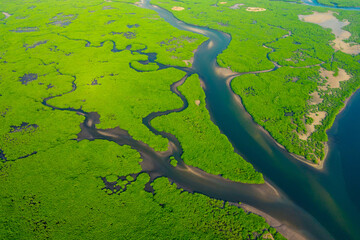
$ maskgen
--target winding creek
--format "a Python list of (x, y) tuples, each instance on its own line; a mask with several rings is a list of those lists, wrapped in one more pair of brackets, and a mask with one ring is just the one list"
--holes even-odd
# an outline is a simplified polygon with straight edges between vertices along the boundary
[[(359, 180), (354, 173), (360, 168), (353, 163), (359, 154), (354, 147), (349, 153), (348, 142), (356, 143), (356, 134), (352, 134), (352, 138), (344, 137), (345, 133), (341, 132), (341, 127), (334, 127), (329, 132), (329, 139), (330, 151), (325, 163), (324, 169), (320, 171), (297, 160), (277, 145), (269, 135), (254, 123), (243, 107), (239, 98), (234, 94), (229, 86), (231, 78), (221, 75), (216, 62), (216, 56), (225, 49), (231, 40), (230, 36), (211, 29), (185, 24), (177, 19), (166, 10), (150, 5), (148, 1), (144, 1), (143, 6), (154, 10), (169, 23), (177, 28), (198, 33), (207, 36), (209, 40), (201, 45), (197, 50), (194, 57), (193, 70), (198, 74), (205, 84), (207, 106), (214, 122), (228, 138), (238, 152), (258, 170), (263, 173), (267, 181), (273, 185), (286, 197), (273, 199), (269, 196), (258, 194), (253, 195), (249, 189), (252, 187), (211, 179), (197, 183), (194, 178), (186, 185), (194, 191), (232, 202), (240, 201), (262, 210), (307, 238), (322, 239), (330, 239), (326, 232), (321, 226), (328, 230), (334, 239), (356, 239), (360, 234), (359, 203)], [(356, 94), (352, 99), (346, 110), (337, 119), (335, 125), (341, 126), (344, 121), (349, 126), (354, 126), (354, 117), (359, 116), (357, 109), (352, 106), (358, 106), (360, 97)], [(345, 161), (341, 156), (345, 154), (348, 156)], [(316, 2), (311, 2), (316, 6), (321, 6)], [(355, 8), (344, 8), (352, 10), (360, 10)], [(352, 172), (349, 176), (344, 170)], [(355, 114), (349, 114), (350, 110)], [(342, 138), (341, 142), (336, 139)], [(309, 212), (313, 217), (309, 216)]]
[[(155, 134), (159, 134), (169, 139), (169, 149), (165, 152), (156, 152), (144, 143), (135, 140), (125, 131), (119, 128), (109, 129), (97, 129), (96, 124), (99, 120), (99, 116), (95, 113), (87, 113), (81, 110), (71, 109), (63, 109), (47, 104), (49, 98), (44, 100), (43, 104), (54, 109), (75, 111), (85, 116), (85, 121), (81, 126), (82, 130), (77, 139), (104, 139), (115, 142), (121, 145), (127, 144), (139, 152), (143, 160), (142, 165), (143, 172), (148, 172), (152, 180), (159, 176), (167, 177), (189, 192), (197, 192), (212, 197), (235, 203), (241, 202), (256, 208), (260, 214), (266, 217), (282, 234), (291, 239), (356, 239), (360, 234), (360, 178), (357, 174), (360, 170), (360, 154), (359, 145), (360, 127), (354, 126), (356, 121), (360, 120), (360, 91), (356, 93), (349, 102), (348, 106), (338, 117), (332, 129), (328, 132), (330, 150), (322, 171), (318, 170), (297, 160), (275, 142), (263, 129), (253, 122), (251, 117), (242, 106), (240, 98), (234, 94), (229, 85), (235, 75), (253, 73), (224, 74), (218, 66), (216, 60), (217, 55), (227, 48), (231, 40), (229, 35), (215, 30), (183, 23), (174, 17), (170, 12), (155, 6), (150, 5), (149, 0), (142, 1), (142, 7), (154, 10), (169, 23), (177, 28), (201, 34), (206, 36), (210, 39), (202, 44), (195, 53), (193, 67), (189, 69), (181, 69), (187, 72), (185, 77), (172, 85), (170, 89), (181, 98), (184, 104), (182, 108), (151, 114), (143, 119), (143, 123)], [(187, 107), (187, 100), (176, 88), (186, 80), (188, 74), (197, 73), (203, 81), (207, 107), (211, 115), (213, 121), (228, 138), (237, 152), (253, 165), (256, 169), (264, 174), (267, 183), (260, 185), (245, 184), (228, 181), (218, 176), (210, 175), (196, 168), (188, 166), (181, 160), (182, 149), (176, 137), (168, 133), (160, 132), (153, 128), (150, 123), (153, 118), (173, 112), (179, 112)], [(172, 155), (179, 161), (178, 167), (173, 167), (168, 161)], [(77, 88), (74, 82), (72, 92)], [(276, 64), (273, 69), (264, 71), (277, 70)], [(303, 1), (308, 4), (308, 0)]]

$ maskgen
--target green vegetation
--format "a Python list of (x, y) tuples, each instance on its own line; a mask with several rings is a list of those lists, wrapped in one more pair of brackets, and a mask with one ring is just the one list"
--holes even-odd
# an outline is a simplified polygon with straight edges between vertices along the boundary
[[(168, 148), (166, 139), (153, 135), (142, 123), (142, 118), (153, 111), (163, 111), (181, 106), (181, 101), (169, 91), (169, 85), (182, 77), (184, 73), (173, 69), (149, 73), (139, 73), (129, 68), (129, 62), (146, 61), (148, 57), (125, 49), (131, 44), (131, 51), (147, 48), (144, 52), (157, 52), (157, 61), (183, 66), (187, 65), (182, 60), (191, 58), (192, 52), (204, 38), (197, 35), (164, 27), (166, 23), (155, 15), (153, 11), (142, 9), (132, 5), (123, 3), (108, 3), (101, 1), (93, 1), (86, 4), (80, 3), (58, 1), (21, 4), (17, 0), (3, 4), (3, 9), (13, 15), (4, 21), (5, 25), (0, 29), (3, 43), (0, 48), (1, 62), (1, 99), (0, 112), (7, 112), (1, 128), (2, 141), (0, 147), (11, 160), (30, 153), (37, 147), (29, 147), (24, 143), (20, 152), (15, 147), (20, 143), (12, 139), (23, 133), (9, 134), (10, 125), (19, 125), (23, 122), (36, 123), (39, 127), (33, 135), (49, 128), (39, 122), (47, 119), (48, 113), (44, 112), (47, 108), (40, 104), (44, 98), (69, 92), (72, 88), (71, 82), (75, 80), (77, 87), (76, 91), (61, 98), (55, 98), (49, 101), (50, 104), (61, 107), (81, 108), (85, 111), (97, 111), (101, 116), (101, 127), (108, 128), (118, 126), (128, 130), (131, 135), (149, 144), (157, 150)], [(170, 36), (190, 38), (194, 41), (188, 41), (179, 47), (176, 60), (170, 56), (165, 47), (159, 43), (167, 40)], [(26, 74), (36, 74), (37, 78), (23, 86), (18, 80)], [(26, 29), (35, 26), (38, 30), (34, 32), (14, 32), (13, 29)], [(128, 34), (130, 30), (135, 32), (136, 37), (127, 37), (121, 34), (111, 34), (115, 32), (124, 32)], [(155, 70), (154, 65), (150, 64), (140, 70)], [(24, 109), (29, 105), (29, 112), (25, 114)], [(124, 49), (120, 52), (113, 51), (115, 47), (119, 50)], [(56, 125), (49, 127), (56, 131)], [(78, 7), (74, 10), (73, 3)], [(27, 142), (34, 136), (29, 136)], [(22, 142), (27, 137), (22, 137)]]
[(255, 171), (251, 165), (234, 152), (234, 149), (227, 139), (225, 135), (221, 134), (217, 126), (210, 120), (210, 116), (206, 108), (205, 99), (205, 95), (200, 85), (199, 78), (195, 75), (191, 75), (179, 89), (186, 98), (189, 104), (188, 108), (181, 112), (172, 114), (153, 119), (152, 124), (156, 129), (174, 134), (179, 140), (184, 150), (182, 157), (186, 164), (197, 167), (204, 170), (209, 173), (217, 175), (221, 174), (225, 178), (248, 183), (261, 183), (264, 181), (261, 174)]
[[(152, 183), (154, 194), (144, 191), (145, 186), (149, 181), (149, 176), (141, 170), (139, 153), (127, 146), (121, 147), (115, 143), (101, 140), (76, 142), (84, 117), (72, 111), (53, 110), (42, 103), (48, 97), (47, 103), (60, 108), (79, 109), (88, 112), (98, 112), (101, 116), (99, 128), (112, 128), (119, 126), (127, 131), (136, 139), (144, 142), (159, 151), (167, 150), (167, 140), (150, 132), (141, 122), (149, 113), (182, 107), (182, 101), (170, 91), (170, 85), (183, 77), (184, 73), (173, 68), (159, 70), (156, 63), (151, 62), (156, 55), (155, 62), (186, 67), (185, 61), (191, 58), (196, 47), (206, 39), (202, 36), (174, 29), (153, 12), (124, 2), (107, 2), (98, 0), (82, 1), (31, 1), (2, 1), (1, 10), (11, 14), (10, 18), (0, 17), (0, 121), (0, 239), (7, 239), (129, 239), (142, 238), (165, 239), (172, 238), (265, 239), (269, 232), (277, 239), (284, 239), (259, 216), (245, 213), (242, 209), (200, 194), (190, 194), (161, 178)], [(234, 152), (230, 144), (211, 121), (204, 105), (204, 94), (199, 87), (198, 80), (193, 77), (186, 86), (180, 88), (191, 98), (196, 97), (201, 100), (200, 113), (192, 105), (186, 111), (190, 120), (207, 134), (196, 133), (192, 135), (205, 143), (211, 142), (214, 148), (205, 149), (205, 144), (200, 146), (202, 151), (198, 159), (190, 159), (194, 152), (187, 142), (182, 142), (187, 163), (203, 167), (215, 173), (216, 160), (222, 164), (220, 171), (226, 177), (247, 182), (263, 182), (262, 176)], [(212, 151), (225, 148), (225, 154), (212, 156)], [(114, 191), (105, 183), (110, 183), (122, 191)], [(171, 164), (176, 167), (177, 161), (172, 158)], [(188, 92), (194, 88), (194, 96)], [(167, 117), (155, 119), (160, 122)]]
[[(207, 26), (230, 34), (232, 39), (229, 46), (218, 58), (219, 65), (223, 67), (230, 67), (233, 71), (242, 72), (256, 71), (270, 69), (274, 67), (272, 61), (279, 62), (286, 66), (294, 66), (299, 67), (318, 64), (322, 61), (330, 60), (332, 50), (328, 43), (333, 37), (319, 26), (312, 24), (305, 24), (299, 20), (298, 14), (310, 14), (313, 10), (324, 11), (322, 8), (315, 8), (304, 5), (284, 3), (285, 2), (259, 0), (253, 1), (248, 0), (242, 1), (243, 5), (235, 7), (238, 2), (231, 0), (224, 4), (217, 4), (217, 1), (208, 1), (202, 0), (192, 1), (186, 0), (181, 2), (175, 1), (166, 1), (154, 0), (153, 3), (169, 10), (174, 6), (180, 6), (186, 9), (182, 11), (172, 11), (181, 20), (203, 26)], [(265, 8), (267, 11), (259, 12), (253, 12), (247, 11), (247, 7), (258, 7)], [(275, 52), (270, 54), (267, 59), (267, 54), (273, 51), (268, 47), (273, 47)]]
[(315, 160), (314, 156), (322, 156), (323, 152), (323, 145), (312, 139), (305, 141), (299, 139), (298, 134), (306, 132), (304, 117), (308, 110), (307, 100), (309, 100), (309, 94), (317, 88), (318, 67), (310, 69), (292, 69), (288, 67), (284, 67), (274, 72), (254, 75), (244, 75), (233, 80), (232, 85), (234, 92), (240, 95), (247, 110), (252, 116), (254, 121), (265, 127), (278, 142), (286, 147), (289, 151), (306, 157), (310, 160)]
[(318, 0), (319, 3), (331, 6), (348, 7), (360, 7), (360, 2), (357, 0)]
[[(1, 190), (0, 207), (0, 239), (72, 239), (76, 238), (87, 239), (167, 239), (176, 237), (186, 239), (251, 239), (271, 231), (276, 239), (284, 239), (260, 217), (253, 214), (247, 214), (243, 210), (224, 202), (210, 198), (200, 194), (191, 194), (178, 189), (175, 184), (171, 185), (166, 178), (157, 179), (153, 184), (155, 195), (144, 191), (144, 185), (150, 180), (146, 174), (139, 175), (136, 180), (127, 185), (127, 190), (117, 195), (106, 189), (101, 177), (111, 180), (111, 176), (115, 176), (114, 180), (120, 185), (121, 181), (116, 176), (123, 176), (141, 171), (139, 154), (127, 146), (121, 147), (113, 143), (97, 140), (92, 142), (85, 141), (79, 142), (73, 141), (62, 144), (33, 156), (13, 162), (7, 162), (0, 172)], [(73, 153), (64, 156), (64, 151)]]
[(156, 63), (151, 63), (143, 64), (137, 61), (133, 61), (132, 63), (131, 61), (131, 67), (139, 71), (154, 71), (158, 70), (159, 67), (158, 66)]
[[(344, 105), (344, 101), (357, 89), (360, 84), (357, 56), (347, 56), (340, 52), (335, 52), (330, 43), (334, 38), (329, 29), (325, 29), (315, 24), (299, 21), (299, 15), (308, 15), (314, 11), (323, 12), (327, 9), (299, 4), (291, 4), (279, 1), (244, 0), (242, 5), (235, 5), (239, 2), (231, 0), (224, 4), (214, 1), (199, 0), (195, 1), (165, 1), (156, 0), (152, 2), (169, 10), (174, 6), (182, 6), (185, 10), (173, 13), (180, 19), (200, 25), (204, 25), (230, 34), (232, 38), (230, 45), (218, 58), (219, 65), (223, 67), (230, 67), (233, 71), (242, 72), (250, 72), (274, 68), (273, 61), (282, 67), (274, 72), (240, 76), (231, 83), (236, 94), (240, 95), (247, 110), (258, 124), (262, 126), (281, 144), (289, 151), (302, 156), (311, 161), (316, 162), (325, 157), (324, 144), (327, 140), (326, 130), (330, 128), (336, 116)], [(350, 24), (344, 28), (352, 33), (349, 42), (360, 43), (360, 13), (355, 11), (332, 10), (339, 13), (338, 19), (348, 19)], [(334, 72), (336, 77), (339, 68), (345, 69), (352, 79), (341, 83), (341, 88), (326, 89), (322, 86), (326, 85), (327, 79), (323, 79), (319, 74), (320, 67)], [(318, 124), (308, 115), (312, 113), (316, 115), (321, 111), (326, 112), (326, 116), (319, 125), (314, 126), (315, 132), (305, 138), (300, 136), (310, 132), (305, 125)], [(323, 101), (317, 104), (311, 104), (311, 94), (317, 91)], [(247, 11), (247, 7), (263, 7), (267, 11), (257, 12)]]
[(351, 24), (348, 25), (343, 28), (351, 33), (351, 34), (350, 38), (345, 41), (350, 42), (354, 42), (360, 44), (360, 21), (359, 12), (357, 11), (341, 11), (338, 17), (341, 20), (348, 20)]

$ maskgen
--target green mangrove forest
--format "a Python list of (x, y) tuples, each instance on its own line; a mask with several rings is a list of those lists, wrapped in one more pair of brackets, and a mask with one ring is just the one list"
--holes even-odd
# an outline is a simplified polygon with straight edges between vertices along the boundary
[[(44, 0), (0, 1), (0, 239), (286, 239), (276, 228), (261, 216), (243, 209), (240, 202), (230, 202), (189, 189), (162, 173), (197, 171), (233, 182), (249, 185), (265, 185), (264, 177), (234, 147), (211, 118), (201, 76), (192, 70), (196, 50), (209, 39), (205, 35), (179, 29), (166, 22), (157, 12), (145, 8), (136, 0)], [(289, 152), (310, 163), (319, 164), (326, 156), (328, 136), (326, 132), (333, 124), (336, 117), (360, 85), (360, 55), (336, 48), (337, 36), (328, 28), (303, 20), (300, 16), (309, 16), (315, 12), (326, 13), (327, 9), (284, 1), (250, 0), (221, 2), (212, 0), (152, 0), (151, 3), (172, 12), (176, 18), (187, 23), (221, 31), (231, 38), (230, 44), (217, 58), (220, 71), (231, 72), (229, 86), (240, 99), (251, 118)], [(349, 22), (340, 29), (351, 34), (340, 43), (351, 47), (360, 45), (360, 12), (335, 9), (329, 14), (343, 23)], [(356, 0), (318, 0), (321, 4), (351, 7), (360, 6)], [(156, 158), (165, 162), (166, 170), (157, 172), (159, 163), (148, 160)]]
[[(252, 74), (246, 74), (235, 78), (231, 83), (234, 92), (240, 96), (245, 107), (256, 123), (264, 127), (276, 141), (289, 151), (311, 162), (318, 163), (325, 158), (327, 137), (326, 131), (331, 127), (336, 116), (344, 106), (345, 101), (360, 87), (360, 67), (359, 63), (360, 57), (357, 53), (349, 54), (333, 48), (334, 35), (329, 28), (325, 28), (313, 23), (301, 21), (299, 16), (310, 15), (315, 11), (320, 12), (326, 12), (330, 10), (318, 7), (275, 1), (244, 1), (241, 5), (235, 1), (219, 2), (215, 1), (211, 2), (203, 0), (193, 1), (161, 1), (155, 0), (154, 3), (171, 11), (173, 6), (180, 6), (187, 10), (173, 11), (175, 16), (185, 21), (215, 29), (231, 34), (232, 39), (229, 46), (218, 58), (219, 65), (238, 73), (264, 71), (279, 68), (275, 71)], [(348, 31), (351, 36), (343, 41), (355, 45), (360, 43), (360, 15), (358, 11), (348, 11), (337, 9), (331, 14), (341, 21), (347, 20), (349, 24), (343, 27), (343, 31)], [(333, 87), (328, 76), (336, 78), (339, 69), (344, 70), (349, 77), (342, 82), (341, 78), (333, 80), (340, 81), (339, 86)], [(260, 12), (251, 11), (250, 7), (256, 6), (265, 10)], [(318, 97), (321, 101), (312, 101)], [(330, 74), (320, 74), (325, 71)]]

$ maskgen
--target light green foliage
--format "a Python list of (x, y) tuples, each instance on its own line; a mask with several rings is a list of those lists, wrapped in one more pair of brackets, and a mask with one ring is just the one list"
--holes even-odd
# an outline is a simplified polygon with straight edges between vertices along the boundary
[[(113, 143), (97, 140), (93, 142), (84, 141), (79, 143), (75, 141), (63, 144), (33, 156), (13, 162), (7, 162), (0, 172), (1, 190), (0, 207), (0, 239), (72, 239), (76, 238), (85, 239), (167, 239), (176, 237), (186, 239), (193, 238), (206, 239), (221, 238), (254, 239), (253, 233), (260, 235), (265, 231), (271, 231), (269, 225), (260, 217), (253, 214), (247, 214), (241, 209), (210, 198), (200, 194), (191, 194), (183, 192), (164, 178), (158, 179), (152, 184), (155, 190), (155, 195), (144, 191), (144, 185), (150, 180), (146, 174), (141, 174), (136, 181), (128, 185), (126, 191), (119, 194), (109, 195), (101, 178), (108, 176), (121, 176), (141, 171), (139, 154), (127, 146), (121, 147)], [(64, 156), (64, 150), (74, 154)]]
[(155, 71), (159, 68), (157, 64), (155, 63), (153, 63), (143, 64), (137, 61), (133, 61), (132, 63), (131, 61), (131, 67), (137, 70), (138, 71)]
[(176, 167), (178, 163), (176, 159), (173, 157), (170, 158), (170, 164), (175, 167)]
[[(240, 95), (246, 108), (258, 124), (263, 126), (278, 142), (286, 147), (290, 152), (298, 154), (314, 162), (325, 157), (323, 142), (327, 141), (326, 130), (330, 128), (344, 101), (348, 97), (356, 90), (359, 83), (358, 63), (354, 63), (358, 57), (348, 56), (346, 61), (342, 52), (335, 52), (330, 43), (335, 37), (329, 30), (315, 24), (302, 22), (298, 15), (308, 15), (314, 11), (323, 12), (327, 9), (299, 4), (291, 4), (279, 1), (245, 0), (239, 6), (237, 1), (229, 0), (224, 5), (217, 1), (210, 1), (201, 0), (193, 1), (185, 0), (181, 2), (170, 0), (166, 1), (152, 0), (157, 4), (170, 10), (172, 6), (183, 6), (185, 10), (174, 13), (179, 19), (201, 25), (208, 26), (230, 34), (232, 39), (229, 46), (218, 58), (219, 65), (230, 68), (235, 71), (246, 72), (271, 69), (274, 61), (282, 67), (276, 71), (254, 75), (244, 75), (234, 80), (232, 86), (235, 92)], [(353, 78), (341, 84), (341, 89), (332, 89), (325, 91), (320, 91), (317, 87), (324, 84), (319, 75), (317, 65), (337, 73), (339, 67), (345, 69)], [(348, 19), (350, 23), (346, 28), (352, 35), (349, 41), (359, 42), (360, 27), (360, 13), (356, 11), (345, 11), (337, 9), (339, 20)], [(317, 111), (327, 111), (326, 117), (307, 141), (300, 140), (298, 135), (306, 132), (305, 121), (312, 122), (305, 115)], [(324, 102), (315, 106), (309, 105), (310, 93), (317, 90)], [(255, 12), (246, 11), (247, 7), (264, 7), (267, 11)], [(341, 62), (337, 56), (342, 56)]]
[[(299, 67), (318, 64), (331, 58), (332, 50), (328, 43), (333, 37), (326, 31), (319, 26), (312, 24), (305, 24), (299, 20), (298, 15), (301, 14), (311, 13), (310, 7), (303, 5), (285, 3), (276, 1), (250, 0), (241, 1), (243, 5), (235, 7), (238, 2), (234, 0), (227, 1), (226, 5), (215, 1), (210, 1), (200, 0), (194, 1), (186, 0), (181, 2), (175, 1), (166, 1), (154, 0), (153, 2), (171, 11), (172, 6), (181, 6), (186, 9), (178, 12), (174, 11), (175, 15), (182, 20), (204, 26), (217, 29), (230, 34), (232, 39), (229, 46), (218, 58), (219, 65), (225, 67), (229, 67), (233, 70), (239, 72), (246, 72), (270, 69), (274, 67), (272, 60), (281, 64), (281, 65)], [(258, 7), (265, 8), (267, 11), (259, 12), (252, 12), (246, 11), (247, 7)], [(276, 52), (270, 53), (271, 49), (266, 47), (272, 47)]]
[(354, 42), (360, 44), (360, 11), (342, 11), (338, 12), (340, 13), (338, 18), (341, 20), (347, 20), (351, 23), (343, 28), (344, 29), (350, 32), (351, 34), (350, 38), (345, 41), (350, 42)]
[[(159, 150), (167, 149), (167, 141), (159, 136), (154, 136), (142, 123), (142, 118), (153, 111), (162, 111), (178, 107), (182, 102), (168, 90), (171, 83), (180, 79), (184, 75), (180, 71), (172, 69), (147, 74), (138, 73), (130, 68), (129, 63), (143, 66), (142, 71), (152, 71), (158, 69), (154, 62), (144, 66), (136, 61), (147, 61), (147, 56), (125, 49), (130, 45), (132, 51), (141, 50), (145, 52), (157, 53), (158, 61), (185, 66), (183, 60), (191, 58), (193, 49), (205, 38), (200, 36), (171, 28), (152, 11), (123, 3), (107, 3), (103, 1), (82, 2), (61, 1), (39, 2), (35, 1), (20, 5), (17, 0), (3, 4), (3, 10), (13, 14), (8, 19), (3, 20), (5, 25), (0, 29), (2, 41), (0, 48), (0, 73), (1, 95), (0, 111), (7, 112), (6, 119), (1, 129), (5, 135), (1, 147), (11, 159), (31, 153), (32, 148), (23, 147), (18, 153), (13, 147), (21, 142), (28, 141), (37, 133), (26, 133), (28, 140), (23, 137), (21, 141), (17, 141), (19, 133), (8, 135), (10, 125), (19, 125), (23, 122), (40, 125), (36, 132), (48, 129), (44, 124), (39, 124), (46, 119), (50, 125), (49, 114), (42, 110), (49, 109), (40, 104), (43, 98), (68, 93), (72, 88), (72, 80), (78, 86), (76, 91), (63, 97), (50, 100), (50, 104), (61, 107), (81, 108), (86, 111), (97, 111), (101, 116), (101, 127), (108, 128), (118, 126), (128, 130), (136, 139), (140, 139)], [(180, 39), (191, 39), (191, 41), (183, 41), (174, 54), (176, 58), (170, 56), (165, 46), (161, 46), (160, 42), (168, 40), (169, 36)], [(22, 76), (30, 73), (37, 74), (37, 79), (24, 85), (19, 81)], [(36, 28), (36, 31), (26, 32), (13, 32), (20, 29), (27, 31), (29, 27)], [(77, 122), (72, 129), (79, 127), (79, 116)], [(56, 124), (52, 124), (51, 128), (56, 132)], [(71, 134), (67, 134), (74, 139), (73, 129)], [(122, 52), (112, 51), (115, 47)]]
[(320, 156), (323, 152), (323, 145), (311, 140), (305, 141), (299, 139), (298, 135), (306, 132), (304, 121), (305, 117), (308, 112), (308, 106), (307, 102), (310, 98), (309, 94), (316, 89), (318, 78), (318, 67), (310, 69), (295, 69), (287, 67), (283, 67), (274, 72), (254, 75), (244, 75), (234, 79), (232, 82), (232, 89), (241, 97), (245, 107), (252, 116), (255, 122), (263, 126), (278, 142), (286, 147), (291, 152), (304, 156), (313, 156), (314, 150), (316, 156)]
[[(81, 109), (87, 112), (98, 112), (102, 118), (98, 128), (112, 128), (118, 126), (128, 131), (133, 137), (146, 143), (158, 151), (167, 149), (167, 140), (150, 132), (142, 123), (142, 118), (153, 112), (179, 108), (182, 104), (181, 100), (170, 91), (170, 85), (183, 77), (184, 73), (173, 68), (157, 71), (156, 63), (140, 64), (150, 60), (143, 52), (156, 54), (156, 62), (185, 67), (184, 60), (191, 59), (193, 50), (206, 38), (199, 35), (177, 30), (158, 17), (155, 12), (137, 7), (127, 2), (107, 2), (99, 0), (0, 1), (2, 10), (11, 14), (9, 18), (0, 15), (0, 231), (0, 239), (134, 239), (205, 238), (224, 238), (251, 239), (273, 229), (262, 218), (229, 205), (199, 194), (189, 194), (169, 184), (167, 179), (157, 179), (153, 185), (156, 195), (144, 191), (145, 184), (150, 180), (146, 174), (135, 175), (142, 172), (139, 153), (127, 146), (120, 147), (116, 143), (101, 140), (76, 142), (84, 117), (73, 111), (53, 110), (42, 103), (45, 98), (52, 97), (47, 103), (58, 108)], [(106, 188), (103, 179), (127, 190), (118, 195)], [(262, 180), (261, 175), (256, 173), (248, 163), (246, 171), (253, 172), (254, 182)], [(231, 146), (222, 135), (221, 146)], [(240, 164), (245, 164), (241, 158), (236, 155)], [(151, 72), (138, 72), (130, 67), (143, 71)], [(247, 173), (243, 173), (246, 178), (251, 176)]]
[[(157, 129), (162, 131), (169, 132), (177, 136), (184, 150), (182, 157), (186, 164), (200, 168), (211, 174), (220, 174), (225, 178), (238, 181), (250, 183), (259, 183), (263, 182), (262, 175), (254, 170), (250, 164), (237, 154), (235, 152), (225, 135), (221, 134), (217, 126), (210, 120), (210, 116), (206, 108), (205, 101), (205, 95), (201, 87), (198, 76), (193, 75), (186, 80), (186, 82), (178, 88), (188, 101), (189, 105), (187, 109), (179, 113), (172, 113), (168, 115), (156, 118), (152, 121), (152, 125)], [(200, 100), (199, 106), (194, 102)]]

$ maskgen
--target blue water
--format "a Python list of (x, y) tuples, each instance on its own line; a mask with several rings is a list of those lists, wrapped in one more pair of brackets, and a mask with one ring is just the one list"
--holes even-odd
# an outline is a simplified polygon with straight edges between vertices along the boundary
[(318, 1), (316, 0), (302, 0), (302, 2), (308, 5), (319, 7), (332, 8), (336, 9), (349, 10), (356, 10), (356, 11), (360, 10), (360, 8), (358, 7), (339, 7), (335, 5), (333, 6), (326, 5), (318, 3)]
[[(152, 7), (147, 3), (145, 6), (158, 12), (161, 17), (174, 26), (180, 29), (199, 33), (209, 37), (213, 44), (213, 48), (208, 48), (209, 41), (199, 47), (194, 58), (193, 70), (204, 81), (207, 106), (213, 121), (228, 138), (238, 152), (258, 170), (263, 173), (267, 181), (271, 182), (284, 196), (301, 209), (303, 213), (291, 207), (284, 201), (276, 204), (270, 204), (260, 196), (248, 196), (239, 192), (235, 192), (233, 188), (215, 180), (210, 187), (208, 183), (191, 181), (187, 182), (189, 188), (207, 195), (230, 201), (253, 201), (248, 203), (285, 222), (302, 224), (297, 227), (308, 237), (314, 239), (327, 239), (332, 238), (321, 228), (321, 224), (335, 239), (359, 239), (360, 231), (360, 162), (360, 92), (353, 96), (347, 107), (338, 117), (329, 133), (329, 144), (330, 150), (323, 171), (317, 170), (295, 159), (287, 152), (276, 144), (273, 139), (254, 123), (228, 85), (225, 77), (219, 76), (215, 69), (217, 67), (216, 58), (219, 53), (226, 49), (232, 38), (215, 30), (189, 25), (178, 20), (170, 13), (162, 9)], [(314, 6), (322, 6), (320, 3), (303, 0), (307, 4)], [(360, 10), (356, 8), (342, 8), (340, 9)], [(213, 187), (218, 184), (218, 189)], [(306, 215), (310, 214), (312, 218)]]

